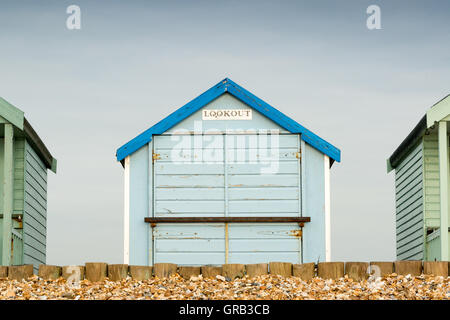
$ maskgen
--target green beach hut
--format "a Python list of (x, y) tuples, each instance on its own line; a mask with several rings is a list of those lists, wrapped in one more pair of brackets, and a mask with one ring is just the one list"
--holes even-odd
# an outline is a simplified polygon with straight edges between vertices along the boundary
[(29, 264), (33, 264), (36, 272), (39, 264), (44, 264), (46, 259), (46, 228), (47, 194), (47, 169), (56, 173), (56, 161), (25, 117), (23, 112), (6, 101), (0, 98), (0, 224), (0, 260), (2, 266)]
[(396, 238), (397, 260), (426, 260), (431, 261), (436, 260), (445, 261), (449, 260), (449, 193), (450, 189), (449, 182), (449, 163), (450, 95), (447, 96), (432, 106), (394, 152), (387, 161), (388, 172), (395, 170), (396, 229)]

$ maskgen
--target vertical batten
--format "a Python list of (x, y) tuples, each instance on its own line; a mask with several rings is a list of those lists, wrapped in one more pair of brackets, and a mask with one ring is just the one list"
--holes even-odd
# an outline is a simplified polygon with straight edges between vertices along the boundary
[[(305, 173), (305, 164), (306, 156), (305, 158), (306, 152), (305, 143), (303, 139), (301, 139), (301, 135), (299, 135), (301, 156), (300, 159), (299, 166), (300, 164), (300, 182), (301, 180), (300, 188), (300, 192), (299, 196), (300, 198), (301, 210), (300, 212), (302, 217), (307, 216), (306, 209), (306, 199), (305, 192), (306, 188), (305, 181), (306, 174)], [(304, 253), (305, 248), (304, 243), (304, 233), (305, 228), (302, 228), (301, 246), (300, 251), (301, 249), (301, 263), (304, 263), (305, 256)]]
[[(298, 169), (298, 202), (298, 210), (299, 210), (298, 214), (300, 217), (303, 216), (302, 203), (302, 162), (302, 141), (300, 135), (297, 135), (297, 149), (299, 153), (298, 162), (297, 161)], [(303, 259), (303, 253), (302, 240), (302, 236), (298, 238), (300, 250), (299, 251), (299, 262), (302, 263)], [(299, 229), (303, 232), (303, 226)]]
[(140, 265), (144, 265), (148, 263), (148, 255), (149, 249), (148, 245), (149, 229), (149, 225), (143, 222), (148, 215), (149, 209), (149, 171), (151, 159), (149, 159), (149, 149), (151, 146), (149, 144), (130, 155), (129, 170), (129, 202), (130, 200), (129, 211), (129, 264)]
[(303, 205), (304, 211), (302, 216), (311, 217), (311, 222), (305, 224), (303, 236), (303, 263), (318, 262), (322, 262), (326, 261), (326, 243), (325, 220), (325, 163), (324, 154), (305, 143), (305, 148), (302, 157), (302, 165), (304, 169), (302, 177), (305, 186), (304, 197), (305, 200)]
[[(154, 173), (153, 152), (154, 154), (153, 140), (149, 142), (148, 155), (148, 181), (149, 185), (148, 190), (148, 209), (147, 216), (150, 217), (155, 216), (153, 215), (154, 205), (154, 200), (155, 198), (153, 184), (154, 186)], [(148, 226), (147, 231), (148, 229), (147, 235), (148, 257), (148, 265), (153, 265), (153, 254), (154, 250), (153, 245), (153, 227)]]
[(324, 154), (324, 173), (325, 183), (324, 181), (325, 191), (324, 193), (325, 197), (325, 249), (326, 261), (331, 261), (331, 216), (330, 209), (331, 211), (330, 204), (331, 200), (330, 199), (330, 160), (328, 156)]
[(6, 266), (11, 264), (11, 250), (12, 228), (13, 195), (13, 126), (9, 123), (5, 123), (4, 128), (4, 159), (3, 192), (3, 232), (2, 255), (2, 264)]
[(301, 186), (300, 195), (301, 201), (300, 199), (301, 205), (301, 216), (306, 216), (305, 211), (306, 213), (306, 199), (305, 192), (306, 188), (305, 181), (306, 174), (305, 170), (306, 152), (305, 142), (299, 137), (301, 144), (301, 149), (300, 170), (301, 168), (300, 174)]
[(130, 202), (130, 156), (127, 156), (124, 160), (124, 260), (124, 264), (129, 264), (129, 234)]
[[(224, 215), (226, 218), (229, 214), (229, 206), (228, 183), (228, 168), (227, 170), (228, 164), (228, 156), (227, 152), (228, 144), (228, 134), (224, 134), (226, 135), (223, 135), (224, 139), (223, 141), (224, 147), (224, 154), (223, 152), (224, 160)], [(225, 264), (228, 264), (229, 250), (229, 231), (228, 227), (230, 226), (226, 222), (224, 226), (225, 230)]]
[(439, 121), (439, 157), (440, 179), (441, 214), (440, 216), (441, 222), (440, 221), (441, 239), (441, 260), (446, 262), (449, 258), (448, 249), (448, 222), (449, 208), (448, 195), (449, 189), (448, 185), (449, 167), (448, 146), (447, 123), (446, 121)]

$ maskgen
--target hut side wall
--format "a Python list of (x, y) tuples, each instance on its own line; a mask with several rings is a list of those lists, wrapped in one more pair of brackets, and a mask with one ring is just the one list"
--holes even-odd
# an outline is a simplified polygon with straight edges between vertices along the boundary
[(130, 155), (129, 167), (129, 188), (128, 192), (129, 200), (129, 231), (125, 230), (125, 235), (129, 240), (129, 264), (134, 265), (145, 265), (149, 264), (149, 235), (151, 232), (151, 228), (148, 223), (144, 223), (144, 218), (150, 215), (149, 206), (150, 202), (149, 197), (149, 193), (152, 189), (151, 184), (152, 179), (149, 179), (149, 167), (151, 163), (149, 160), (149, 155), (152, 151), (151, 143), (143, 147)]
[(25, 142), (25, 160), (24, 211), (23, 224), (24, 236), (24, 264), (33, 264), (36, 273), (39, 264), (45, 264), (46, 260), (46, 222), (47, 200), (47, 170), (44, 164), (37, 154), (27, 142)]
[(434, 132), (433, 134), (425, 135), (423, 140), (424, 184), (424, 193), (425, 197), (424, 202), (425, 210), (425, 226), (428, 228), (439, 228), (440, 224), (440, 187), (439, 164), (438, 135)]
[[(22, 138), (14, 138), (14, 171), (13, 177), (14, 181), (13, 211), (13, 215), (23, 214), (24, 204), (24, 158), (25, 140)], [(2, 137), (0, 140), (0, 181), (3, 181), (4, 140)], [(0, 197), (0, 208), (3, 208), (3, 197)], [(3, 192), (3, 183), (0, 183), (0, 194), (4, 193)]]
[[(23, 215), (24, 203), (24, 158), (25, 138), (14, 138), (13, 154), (14, 160), (13, 171), (13, 216)], [(3, 194), (3, 175), (4, 153), (4, 139), (0, 138), (0, 194)], [(13, 262), (19, 262), (17, 264), (21, 264), (23, 260), (23, 252), (16, 249)], [(1, 217), (0, 219), (0, 262), (1, 260), (3, 229), (3, 222)], [(0, 197), (0, 208), (3, 208), (3, 197)], [(21, 233), (21, 229), (16, 229), (19, 234)], [(18, 251), (20, 255), (16, 255)]]
[(24, 206), (24, 174), (25, 152), (25, 139), (19, 138), (14, 140), (14, 183), (14, 199), (13, 214), (23, 214)]
[(423, 144), (422, 140), (415, 148), (397, 167), (395, 171), (396, 210), (396, 236), (397, 259), (402, 260), (418, 260), (423, 259), (424, 243), (423, 201)]
[(318, 262), (326, 261), (326, 242), (325, 225), (326, 221), (325, 210), (325, 178), (324, 157), (323, 153), (304, 143), (302, 158), (302, 178), (303, 176), (302, 186), (304, 186), (303, 206), (304, 210), (303, 215), (311, 217), (311, 222), (305, 224), (303, 231), (303, 263)]
[(426, 259), (424, 260), (431, 261), (436, 261), (434, 260), (440, 261), (441, 259), (441, 253), (440, 234), (440, 230), (438, 229), (433, 232), (427, 236), (426, 249)]

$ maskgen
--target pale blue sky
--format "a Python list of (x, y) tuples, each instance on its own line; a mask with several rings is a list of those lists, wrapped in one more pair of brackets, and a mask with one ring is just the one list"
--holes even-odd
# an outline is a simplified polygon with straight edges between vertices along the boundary
[[(332, 167), (332, 260), (390, 260), (395, 258), (394, 203), (393, 175), (386, 174), (385, 161), (431, 105), (449, 93), (450, 73), (450, 3), (445, 1), (165, 1), (0, 1), (0, 95), (22, 110), (58, 161), (58, 175), (49, 174), (48, 235), (48, 264), (82, 263), (89, 261), (122, 262), (123, 169), (115, 160), (115, 149), (225, 77), (230, 78), (342, 150), (342, 162)], [(81, 30), (68, 30), (66, 8), (73, 3), (81, 7)], [(366, 8), (373, 3), (381, 7), (381, 30), (368, 30)]]

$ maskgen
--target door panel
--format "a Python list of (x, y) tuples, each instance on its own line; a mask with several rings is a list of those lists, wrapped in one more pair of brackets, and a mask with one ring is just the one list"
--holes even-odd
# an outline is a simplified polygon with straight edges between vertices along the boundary
[[(155, 136), (153, 147), (157, 157), (153, 167), (154, 191), (153, 213), (155, 217), (172, 217), (263, 216), (269, 217), (282, 216), (300, 216), (300, 164), (299, 160), (300, 140), (298, 135), (280, 135), (277, 142), (272, 138), (266, 139), (257, 135), (232, 135), (180, 136), (174, 140), (171, 136)], [(235, 223), (224, 224), (220, 223), (164, 223), (153, 228), (154, 263), (163, 262), (170, 262), (182, 265), (196, 265), (234, 263), (254, 263), (274, 261), (301, 262), (301, 232), (298, 224), (284, 223), (261, 223), (257, 224)]]
[(154, 263), (168, 262), (183, 265), (196, 265), (219, 264), (225, 263), (225, 231), (224, 224), (204, 224), (186, 223), (166, 224), (162, 223), (153, 228), (154, 248), (155, 248)]

